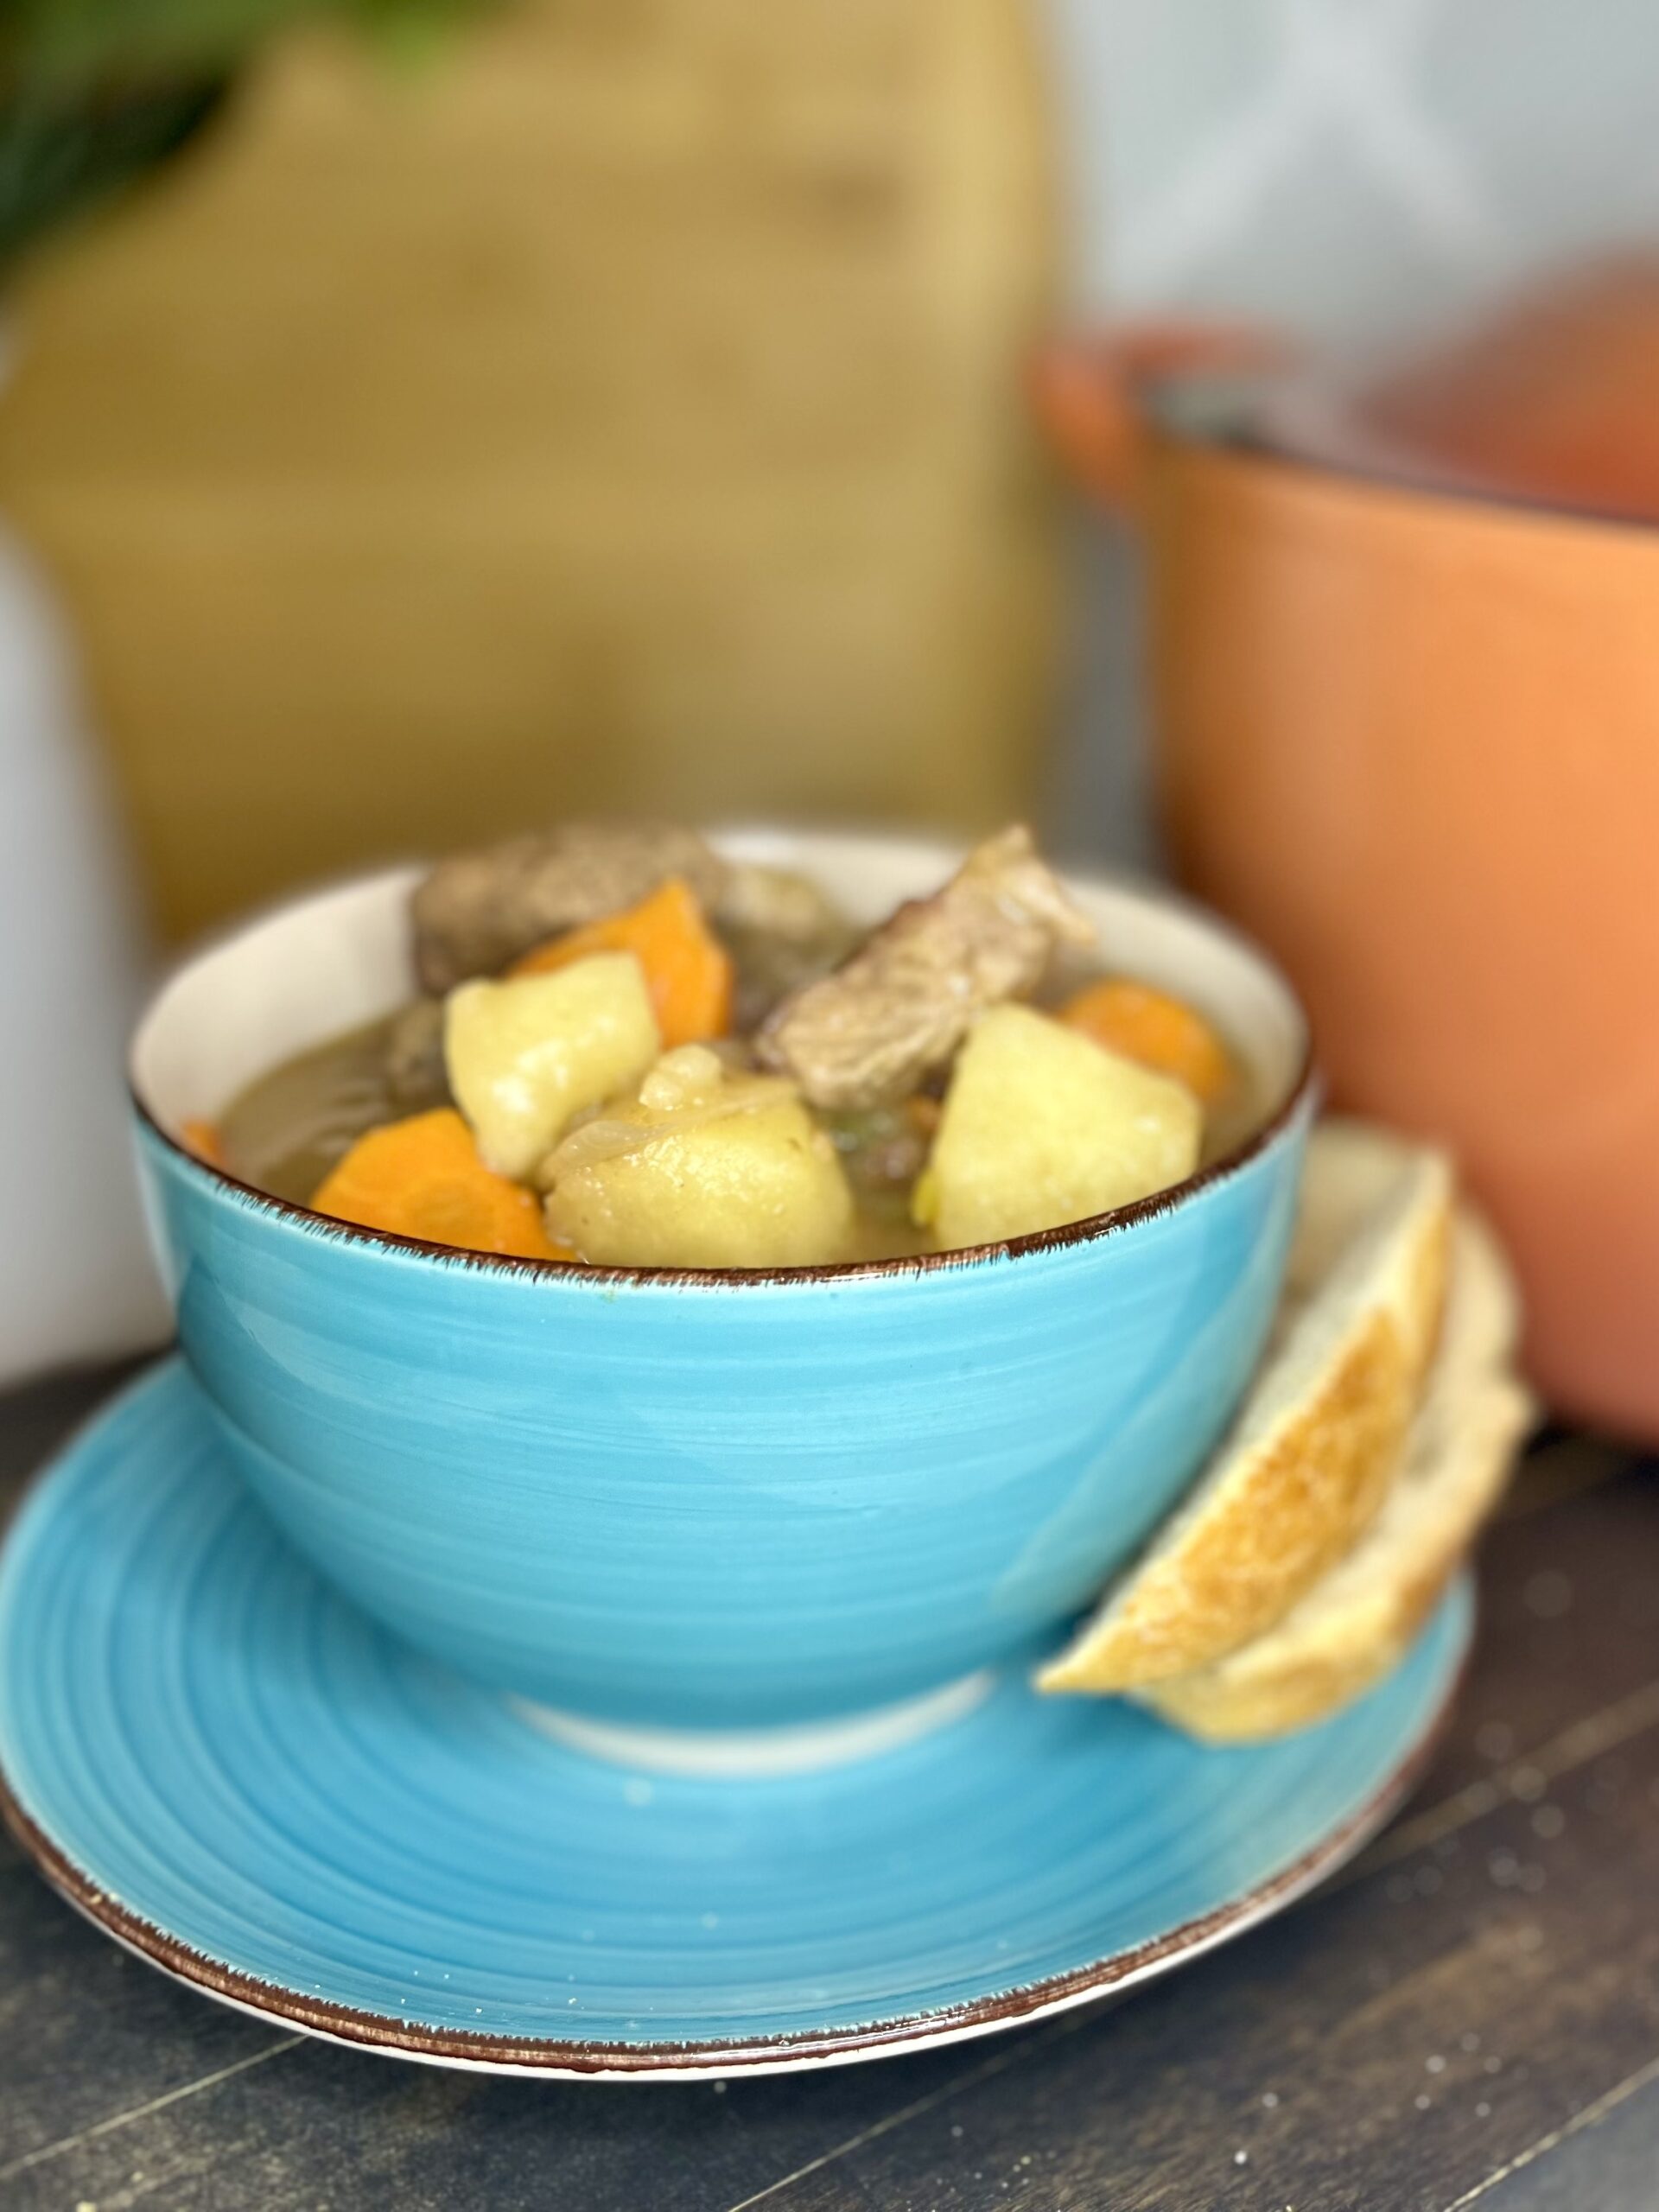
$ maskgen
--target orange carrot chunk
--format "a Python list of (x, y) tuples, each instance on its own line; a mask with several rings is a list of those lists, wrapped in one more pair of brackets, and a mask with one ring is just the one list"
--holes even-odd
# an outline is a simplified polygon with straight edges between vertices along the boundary
[(683, 879), (671, 876), (639, 904), (543, 943), (521, 957), (506, 972), (515, 977), (548, 972), (600, 951), (621, 950), (633, 953), (642, 966), (665, 1050), (728, 1034), (731, 1025), (733, 981), (732, 961), (709, 929), (695, 894)]
[(576, 1257), (569, 1249), (554, 1246), (545, 1232), (539, 1203), (530, 1191), (492, 1172), (480, 1158), (472, 1134), (458, 1111), (447, 1107), (373, 1128), (359, 1138), (319, 1187), (310, 1201), (315, 1211), (368, 1228), (470, 1250), (544, 1259)]
[(943, 1113), (942, 1102), (925, 1093), (916, 1093), (904, 1103), (903, 1113), (913, 1133), (925, 1141), (930, 1141), (938, 1133)]
[(1199, 1014), (1182, 1001), (1146, 985), (1113, 978), (1085, 986), (1062, 1007), (1059, 1019), (1107, 1048), (1185, 1084), (1204, 1104), (1214, 1104), (1225, 1092), (1234, 1077), (1230, 1056), (1218, 1035)]
[(192, 1117), (184, 1121), (179, 1131), (179, 1141), (184, 1149), (199, 1160), (221, 1170), (226, 1170), (229, 1164), (220, 1132), (213, 1122), (202, 1117)]

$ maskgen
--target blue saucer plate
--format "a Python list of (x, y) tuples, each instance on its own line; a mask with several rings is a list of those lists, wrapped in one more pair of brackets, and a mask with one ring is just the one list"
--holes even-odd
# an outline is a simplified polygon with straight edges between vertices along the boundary
[(839, 1767), (741, 1779), (642, 1771), (594, 1758), (531, 1724), (507, 1700), (452, 1675), (362, 1618), (296, 1556), (226, 1464), (187, 1370), (172, 1362), (147, 1376), (72, 1445), (20, 1510), (0, 1561), (0, 1765), (8, 1817), (50, 1880), (110, 1934), (172, 1974), (247, 2011), (330, 2038), (435, 2062), (516, 2073), (688, 2075), (819, 2065), (978, 2034), (1121, 1988), (1211, 1947), (1292, 1901), (1362, 1843), (1409, 1789), (1454, 1687), (1472, 1618), (1467, 1589), (1455, 1591), (1397, 1675), (1336, 1720), (1281, 1744), (1239, 1751), (1200, 1749), (1127, 1704), (1039, 1697), (1008, 1678), (965, 1715), (896, 1749)]

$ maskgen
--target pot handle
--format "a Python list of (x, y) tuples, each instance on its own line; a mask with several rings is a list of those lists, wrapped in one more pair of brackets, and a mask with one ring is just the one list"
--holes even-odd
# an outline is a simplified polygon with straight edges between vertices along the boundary
[(1033, 367), (1032, 388), (1038, 416), (1058, 456), (1077, 482), (1108, 507), (1131, 514), (1135, 511), (1150, 422), (1147, 399), (1155, 385), (1186, 376), (1245, 373), (1282, 363), (1289, 349), (1284, 338), (1257, 326), (1174, 318), (1141, 321), (1096, 333), (1059, 337), (1040, 347)]

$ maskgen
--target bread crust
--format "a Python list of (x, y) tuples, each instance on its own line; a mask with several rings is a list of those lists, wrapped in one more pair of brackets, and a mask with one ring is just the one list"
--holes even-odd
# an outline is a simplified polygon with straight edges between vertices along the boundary
[(1459, 1566), (1469, 1545), (1503, 1490), (1513, 1456), (1532, 1416), (1527, 1391), (1508, 1376), (1493, 1376), (1469, 1383), (1425, 1478), (1436, 1494), (1420, 1530), (1390, 1529), (1362, 1546), (1351, 1564), (1365, 1570), (1363, 1585), (1328, 1597), (1317, 1590), (1270, 1633), (1214, 1665), (1143, 1692), (1144, 1701), (1189, 1733), (1217, 1744), (1264, 1739), (1313, 1725), (1363, 1694), (1399, 1662)]
[[(1268, 1631), (1351, 1547), (1380, 1511), (1402, 1453), (1437, 1337), (1445, 1294), (1452, 1211), (1451, 1172), (1441, 1156), (1379, 1136), (1374, 1143), (1344, 1125), (1327, 1141), (1316, 1132), (1309, 1173), (1321, 1180), (1322, 1238), (1328, 1231), (1331, 1205), (1351, 1199), (1347, 1246), (1368, 1230), (1379, 1204), (1399, 1206), (1399, 1217), (1376, 1255), (1374, 1273), (1317, 1370), (1258, 1435), (1251, 1436), (1252, 1412), (1274, 1384), (1271, 1355), (1230, 1438), (1138, 1566), (1112, 1591), (1075, 1641), (1037, 1676), (1041, 1689), (1100, 1694), (1124, 1691), (1192, 1673)], [(1402, 1177), (1411, 1180), (1405, 1203), (1398, 1198)]]

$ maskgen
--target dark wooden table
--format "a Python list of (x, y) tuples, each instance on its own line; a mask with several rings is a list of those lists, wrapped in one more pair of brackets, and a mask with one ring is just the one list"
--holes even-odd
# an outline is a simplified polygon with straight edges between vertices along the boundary
[[(1659, 2203), (1659, 1465), (1560, 1435), (1539, 1445), (1483, 1555), (1483, 1629), (1465, 1694), (1430, 1777), (1401, 1820), (1353, 1866), (1287, 1916), (1122, 2003), (938, 2053), (807, 2076), (715, 2084), (572, 2085), (467, 2077), (323, 2046), (223, 2010), (121, 1953), (51, 1895), (10, 1842), (0, 1841), (0, 2204), (8, 2212), (121, 2212), (137, 2204), (188, 2212), (1652, 2212)], [(45, 1387), (0, 1404), (0, 1509), (107, 1381)]]

